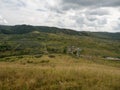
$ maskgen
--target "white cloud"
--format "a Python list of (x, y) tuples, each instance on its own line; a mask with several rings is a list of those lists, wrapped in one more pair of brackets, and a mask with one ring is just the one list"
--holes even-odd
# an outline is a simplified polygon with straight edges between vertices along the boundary
[(6, 19), (4, 19), (1, 15), (0, 18), (0, 24), (7, 24), (8, 23)]
[[(64, 28), (68, 28), (77, 30), (92, 31), (97, 31), (120, 32), (119, 26), (120, 22), (119, 23), (120, 13), (120, 9), (118, 4), (119, 0), (114, 0), (116, 1), (112, 4), (113, 1), (109, 1), (111, 2), (109, 3), (106, 2), (106, 7), (105, 5), (101, 5), (101, 7), (91, 8), (91, 5), (93, 6), (92, 2), (90, 6), (89, 3), (87, 3), (81, 7), (79, 7), (79, 4), (81, 3), (73, 3), (76, 6), (73, 8), (70, 7), (72, 3), (71, 2), (70, 5), (67, 3), (64, 4), (66, 8), (66, 10), (63, 9), (62, 1), (65, 1), (63, 0), (0, 0), (0, 15), (2, 15), (3, 17), (0, 16), (0, 24), (10, 24), (8, 25), (23, 24), (39, 25), (46, 26), (55, 26)], [(95, 6), (99, 4), (100, 3), (96, 0), (95, 5)], [(75, 1), (73, 2), (79, 2), (77, 1), (79, 0)], [(89, 0), (85, 0), (86, 2)], [(82, 3), (86, 3), (84, 2), (83, 2)], [(66, 0), (68, 1), (70, 0)]]

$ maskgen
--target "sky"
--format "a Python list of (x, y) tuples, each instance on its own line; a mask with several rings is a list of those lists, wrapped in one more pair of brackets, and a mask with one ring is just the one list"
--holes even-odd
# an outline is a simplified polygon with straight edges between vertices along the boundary
[(120, 0), (0, 0), (0, 24), (3, 25), (19, 25), (23, 24), (39, 26), (51, 26), (63, 28), (73, 29), (79, 31), (92, 31), (110, 32), (120, 32)]

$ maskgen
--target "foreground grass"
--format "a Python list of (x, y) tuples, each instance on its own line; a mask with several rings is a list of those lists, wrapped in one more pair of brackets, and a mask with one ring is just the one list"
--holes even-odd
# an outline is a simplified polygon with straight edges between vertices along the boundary
[[(83, 58), (78, 59), (70, 57), (71, 56), (61, 55), (56, 55), (56, 56), (51, 58), (51, 57), (46, 56), (40, 57), (29, 56), (19, 57), (14, 57), (3, 59), (1, 63), (0, 61), (0, 90), (119, 90), (120, 88), (120, 62), (117, 62), (117, 67), (115, 66), (116, 64), (111, 64), (114, 62), (106, 62), (102, 61), (102, 64), (99, 59), (99, 62), (92, 61), (90, 60), (86, 60)], [(6, 60), (7, 59), (6, 63), (4, 60)]]

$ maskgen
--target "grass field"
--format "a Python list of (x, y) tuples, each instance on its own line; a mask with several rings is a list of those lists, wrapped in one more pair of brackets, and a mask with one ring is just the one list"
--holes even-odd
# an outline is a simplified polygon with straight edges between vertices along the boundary
[(115, 61), (105, 60), (97, 57), (87, 58), (77, 58), (67, 55), (57, 54), (55, 55), (46, 55), (42, 56), (38, 55), (26, 56), (15, 56), (3, 58), (0, 59), (0, 90), (120, 90), (120, 61)]

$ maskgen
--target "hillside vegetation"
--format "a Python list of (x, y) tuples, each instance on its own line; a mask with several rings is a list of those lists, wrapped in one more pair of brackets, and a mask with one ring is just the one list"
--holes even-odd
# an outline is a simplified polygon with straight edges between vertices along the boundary
[[(24, 25), (8, 26), (2, 26), (1, 24), (0, 29), (0, 90), (119, 90), (120, 88), (120, 37), (120, 33), (95, 32), (80, 32), (67, 29), (61, 29), (53, 27), (35, 26)], [(77, 57), (76, 54), (68, 54), (67, 52), (67, 48), (72, 46), (78, 47), (81, 49), (80, 56), (81, 57)], [(113, 58), (112, 60), (106, 58)], [(114, 60), (114, 58), (117, 59), (119, 60)]]
[(69, 46), (73, 46), (80, 47), (82, 50), (81, 54), (91, 56), (97, 56), (104, 57), (108, 56), (113, 57), (119, 57), (120, 51), (120, 33), (116, 33), (94, 32), (79, 32), (71, 30), (65, 29), (61, 29), (53, 27), (34, 26), (22, 25), (18, 25), (16, 26), (0, 26), (0, 57), (11, 56), (16, 55), (40, 54), (44, 54), (45, 52), (52, 53), (65, 53), (65, 49)]

